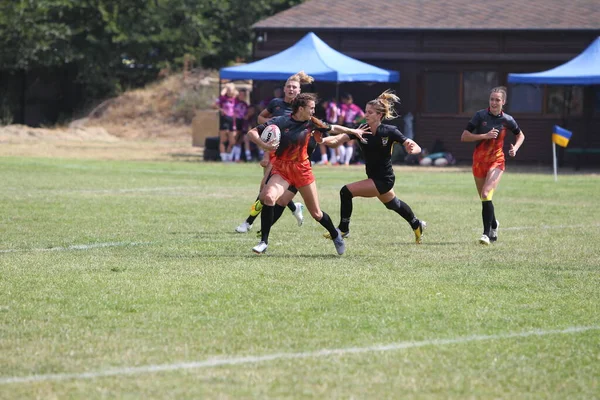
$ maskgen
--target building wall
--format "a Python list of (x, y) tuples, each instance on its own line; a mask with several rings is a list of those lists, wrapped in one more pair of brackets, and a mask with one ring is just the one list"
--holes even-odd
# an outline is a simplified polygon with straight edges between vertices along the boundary
[[(411, 111), (414, 115), (415, 138), (423, 147), (430, 147), (438, 139), (443, 141), (447, 148), (460, 161), (469, 162), (474, 145), (460, 143), (460, 135), (473, 113), (460, 110), (454, 113), (438, 114), (428, 113), (425, 106), (425, 82), (428, 73), (435, 71), (465, 72), (472, 71), (492, 71), (497, 74), (498, 84), (506, 86), (508, 72), (530, 72), (550, 69), (571, 59), (585, 49), (600, 33), (596, 31), (546, 32), (492, 32), (452, 31), (448, 32), (432, 31), (353, 31), (313, 30), (321, 39), (334, 48), (350, 56), (380, 67), (400, 71), (400, 82), (391, 84), (341, 83), (338, 92), (349, 92), (353, 94), (355, 102), (361, 106), (387, 88), (394, 89), (401, 98), (403, 103), (397, 108), (401, 115)], [(552, 160), (550, 137), (554, 124), (561, 124), (574, 131), (572, 146), (600, 147), (600, 109), (595, 103), (593, 89), (586, 89), (584, 111), (581, 115), (567, 117), (556, 114), (534, 114), (512, 113), (526, 134), (527, 140), (518, 157), (519, 162), (549, 164)], [(263, 40), (255, 45), (255, 58), (260, 59), (286, 49), (305, 35), (307, 31), (281, 31), (256, 32)], [(314, 88), (323, 97), (329, 97), (335, 94), (335, 84), (317, 83)], [(397, 119), (394, 123), (402, 128), (402, 121)], [(487, 108), (487, 102), (483, 101), (479, 108)], [(438, 96), (449, 96), (442, 89)]]

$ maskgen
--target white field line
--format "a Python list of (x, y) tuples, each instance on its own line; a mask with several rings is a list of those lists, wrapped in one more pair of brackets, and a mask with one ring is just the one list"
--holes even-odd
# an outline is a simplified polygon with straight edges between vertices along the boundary
[(76, 373), (49, 374), (9, 377), (0, 377), (0, 385), (22, 383), (87, 379), (114, 376), (120, 376), (183, 370), (218, 367), (223, 366), (233, 366), (283, 360), (319, 358), (323, 357), (391, 351), (429, 346), (440, 346), (485, 341), (562, 334), (572, 334), (595, 330), (600, 330), (600, 326), (583, 326), (579, 327), (571, 327), (560, 330), (538, 330), (491, 335), (476, 335), (460, 337), (452, 339), (435, 339), (420, 341), (411, 341), (365, 347), (356, 347), (333, 349), (324, 349), (316, 351), (292, 353), (276, 353), (268, 355), (225, 358), (216, 358), (199, 361), (169, 364), (150, 365), (135, 367), (127, 367), (88, 372)]
[[(587, 228), (600, 227), (600, 223), (594, 223), (590, 224), (566, 225), (551, 225), (529, 226), (505, 227), (501, 224), (499, 231), (510, 230), (536, 230), (559, 229), (576, 229)], [(474, 228), (474, 230), (480, 231), (482, 228)]]
[(152, 242), (109, 242), (107, 243), (100, 243), (73, 245), (65, 247), (40, 248), (28, 249), (8, 249), (0, 250), (0, 253), (28, 252), (43, 252), (60, 251), (83, 250), (87, 250), (99, 248), (114, 247), (131, 246), (135, 246), (144, 245)]

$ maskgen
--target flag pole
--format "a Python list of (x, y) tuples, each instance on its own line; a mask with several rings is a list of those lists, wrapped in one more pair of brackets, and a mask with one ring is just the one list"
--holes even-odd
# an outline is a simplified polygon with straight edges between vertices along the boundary
[(553, 141), (552, 145), (553, 161), (554, 179), (554, 181), (557, 182), (557, 164), (556, 149), (556, 145)]

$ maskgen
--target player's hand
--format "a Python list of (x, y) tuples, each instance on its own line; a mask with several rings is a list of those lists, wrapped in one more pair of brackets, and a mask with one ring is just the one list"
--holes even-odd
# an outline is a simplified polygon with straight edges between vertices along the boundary
[(275, 151), (278, 147), (280, 142), (278, 141), (267, 142), (269, 143), (262, 142), (261, 144), (261, 148), (266, 152), (270, 152)]
[(516, 156), (517, 150), (514, 145), (515, 144), (510, 144), (509, 155), (509, 156), (514, 157)]
[(488, 139), (495, 139), (498, 137), (499, 131), (498, 129), (494, 128), (493, 128), (484, 136)]
[(372, 132), (370, 132), (370, 127), (366, 124), (361, 124), (359, 127), (353, 130), (354, 135), (363, 143), (367, 143), (366, 139), (363, 138), (363, 135), (368, 134), (372, 134)]
[(259, 163), (260, 166), (264, 168), (266, 168), (269, 164), (269, 160), (263, 158)]
[(422, 150), (420, 146), (415, 142), (411, 139), (407, 139), (403, 144), (408, 154), (420, 154)]

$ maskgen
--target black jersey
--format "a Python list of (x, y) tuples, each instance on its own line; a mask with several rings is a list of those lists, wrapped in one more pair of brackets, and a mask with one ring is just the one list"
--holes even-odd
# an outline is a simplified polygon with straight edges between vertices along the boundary
[[(280, 160), (287, 161), (302, 161), (307, 159), (317, 145), (313, 138), (311, 142), (312, 135), (311, 134), (315, 127), (311, 120), (303, 121), (294, 120), (291, 116), (282, 116), (273, 118), (264, 124), (259, 125), (256, 129), (260, 135), (267, 125), (277, 125), (280, 129), (281, 133), (281, 137), (279, 146), (275, 152), (276, 157)], [(314, 147), (308, 146), (314, 142)], [(309, 147), (313, 147), (312, 148), (309, 154)]]
[(266, 109), (272, 116), (272, 117), (276, 117), (286, 115), (291, 115), (292, 111), (292, 107), (290, 103), (286, 103), (282, 98), (273, 98), (269, 103)]
[[(359, 140), (357, 141), (362, 151), (365, 162), (366, 172), (368, 177), (374, 179), (379, 179), (395, 175), (393, 173), (391, 158), (393, 144), (398, 143), (403, 144), (407, 139), (394, 125), (380, 124), (374, 133), (363, 135), (367, 143), (363, 143)], [(353, 139), (355, 135), (347, 135)]]

